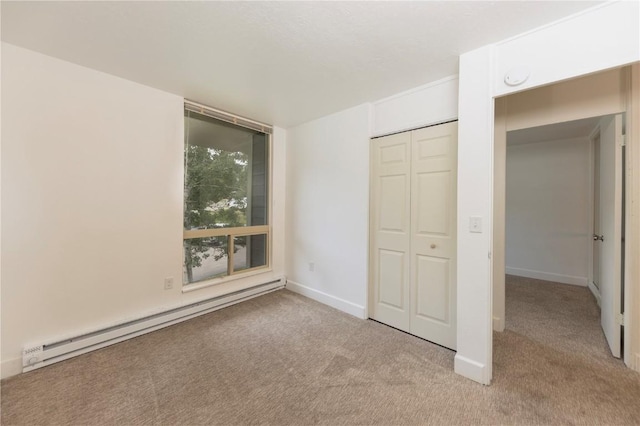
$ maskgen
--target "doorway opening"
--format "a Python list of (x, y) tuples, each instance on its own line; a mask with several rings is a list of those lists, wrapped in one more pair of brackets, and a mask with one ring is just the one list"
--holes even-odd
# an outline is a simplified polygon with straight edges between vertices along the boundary
[[(630, 200), (635, 199), (636, 183), (633, 179), (623, 188), (637, 162), (635, 147), (638, 127), (634, 112), (638, 105), (636, 84), (637, 64), (561, 82), (495, 99), (492, 264), (494, 331), (509, 329), (510, 316), (505, 312), (505, 278), (518, 276), (525, 280), (553, 281), (567, 289), (579, 289), (590, 298), (595, 307), (596, 318), (607, 338), (606, 356), (620, 366), (611, 356), (624, 357), (625, 365), (635, 368), (635, 356), (632, 350), (632, 320), (624, 326), (624, 316), (635, 313), (635, 296), (624, 299), (624, 294), (631, 295), (636, 285), (634, 254), (629, 254), (634, 247), (636, 225), (630, 221), (635, 203), (625, 204), (623, 194)], [(513, 222), (507, 237), (507, 150), (514, 151), (533, 151), (533, 157), (542, 162), (532, 171), (529, 167), (529, 173), (548, 180), (555, 174), (561, 177), (549, 190), (556, 195), (550, 208), (559, 206), (569, 210), (576, 205), (582, 206), (566, 219), (567, 229), (553, 229), (546, 236), (561, 247), (550, 250), (540, 242), (542, 233), (529, 230), (531, 244), (537, 240), (547, 266), (563, 257), (570, 268), (541, 270), (549, 274), (535, 275), (527, 272), (540, 270), (524, 262), (513, 263), (518, 252), (504, 243), (513, 236)], [(527, 148), (508, 147), (507, 140), (534, 131), (562, 132), (583, 125), (587, 130), (582, 135), (582, 161), (589, 169), (585, 180), (584, 167), (581, 181), (582, 205), (568, 184), (577, 177), (567, 172), (576, 159), (563, 152), (552, 155), (534, 152), (542, 146), (534, 143)], [(579, 250), (566, 241), (576, 242), (579, 236), (586, 245), (587, 269), (584, 273), (585, 245)], [(615, 291), (603, 290), (603, 276), (618, 284)], [(538, 326), (539, 331), (551, 332), (548, 314)], [(528, 206), (523, 217), (542, 208), (544, 204), (535, 203)], [(571, 333), (566, 330), (558, 342), (571, 343)], [(555, 139), (571, 139), (579, 136), (556, 133)], [(494, 337), (494, 350), (503, 339), (498, 332)], [(569, 150), (572, 145), (566, 142), (552, 146)], [(538, 224), (535, 218), (528, 218), (524, 225)], [(616, 221), (604, 219), (603, 205), (609, 218), (614, 216)], [(598, 295), (603, 309), (601, 316), (597, 301)], [(612, 223), (607, 230), (601, 228), (604, 223)], [(541, 295), (533, 293), (528, 297), (533, 300)], [(615, 143), (605, 143), (605, 138), (614, 139)], [(606, 171), (601, 167), (604, 163), (611, 165)], [(592, 225), (598, 216), (599, 228)], [(605, 252), (596, 249), (599, 245), (606, 248)], [(539, 140), (549, 141), (543, 133)], [(523, 183), (532, 185), (531, 177)], [(625, 115), (630, 123), (626, 130)], [(576, 263), (577, 252), (582, 263)], [(625, 264), (625, 255), (632, 259)], [(549, 222), (548, 214), (541, 220)], [(626, 344), (623, 348), (621, 342), (624, 336)], [(622, 137), (628, 130), (629, 138)], [(626, 253), (623, 239), (626, 235)], [(595, 181), (601, 182), (596, 190)], [(582, 223), (580, 232), (575, 228)], [(563, 295), (554, 297), (562, 301)], [(545, 157), (550, 165), (543, 164)], [(597, 201), (599, 210), (593, 206)], [(528, 164), (522, 163), (523, 170)]]
[(623, 197), (623, 175), (624, 167), (622, 155), (623, 114), (613, 114), (515, 130), (507, 132), (505, 194), (505, 307), (506, 329), (528, 337), (557, 350), (587, 354), (593, 357), (620, 357), (622, 337), (620, 315), (624, 304), (622, 299)]

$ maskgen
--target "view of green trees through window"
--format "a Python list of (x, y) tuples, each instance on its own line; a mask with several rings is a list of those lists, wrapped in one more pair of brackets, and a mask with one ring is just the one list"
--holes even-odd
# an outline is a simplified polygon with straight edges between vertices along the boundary
[(185, 118), (184, 261), (184, 280), (186, 284), (223, 276), (267, 265), (268, 225), (267, 221), (268, 157), (268, 135), (186, 110)]

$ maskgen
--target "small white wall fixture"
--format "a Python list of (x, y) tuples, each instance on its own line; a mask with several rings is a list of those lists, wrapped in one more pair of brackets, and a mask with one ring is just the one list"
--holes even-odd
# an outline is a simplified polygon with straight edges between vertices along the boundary
[[(640, 20), (640, 2), (611, 2), (495, 45), (489, 45), (461, 55), (459, 81), (459, 151), (458, 168), (461, 172), (458, 181), (458, 350), (455, 360), (455, 371), (482, 384), (490, 384), (492, 376), (492, 259), (493, 210), (494, 98), (525, 89), (536, 87), (607, 69), (623, 66), (640, 60)], [(509, 86), (503, 82), (505, 73), (516, 66), (525, 66), (532, 71), (529, 79), (520, 86)], [(470, 216), (482, 216), (485, 221), (483, 234), (469, 233), (468, 225)], [(633, 276), (628, 279), (638, 280), (638, 265), (632, 265)]]

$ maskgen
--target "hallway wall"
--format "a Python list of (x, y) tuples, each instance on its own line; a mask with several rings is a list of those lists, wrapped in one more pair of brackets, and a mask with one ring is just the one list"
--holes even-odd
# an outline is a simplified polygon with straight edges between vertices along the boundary
[(590, 204), (591, 189), (590, 174), (590, 142), (588, 138), (579, 138), (528, 143), (507, 147), (506, 177), (506, 270), (507, 274), (577, 285), (586, 286), (588, 281), (589, 255), (588, 247), (591, 241)]

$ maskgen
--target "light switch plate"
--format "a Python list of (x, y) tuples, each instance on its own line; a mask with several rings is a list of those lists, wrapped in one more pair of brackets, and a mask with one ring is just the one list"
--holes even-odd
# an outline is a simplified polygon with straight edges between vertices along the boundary
[(480, 217), (470, 217), (469, 224), (469, 231), (473, 233), (482, 233), (482, 218)]

